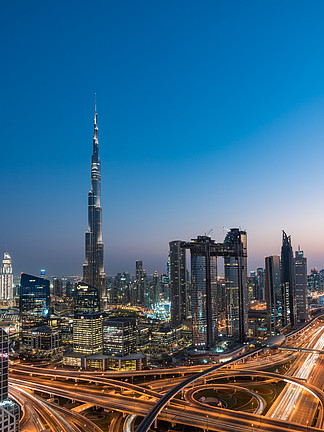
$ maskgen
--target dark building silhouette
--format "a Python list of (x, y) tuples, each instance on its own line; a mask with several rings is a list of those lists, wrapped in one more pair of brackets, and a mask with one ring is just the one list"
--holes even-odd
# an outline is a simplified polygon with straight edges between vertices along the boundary
[[(217, 243), (208, 236), (199, 236), (188, 243), (182, 242), (180, 247), (190, 249), (191, 257), (191, 301), (193, 332), (193, 345), (197, 348), (210, 350), (214, 345), (219, 335), (220, 317), (225, 321), (222, 326), (224, 335), (238, 342), (244, 342), (246, 338), (248, 322), (247, 309), (247, 239), (246, 232), (235, 228), (228, 232), (223, 243)], [(223, 310), (223, 302), (219, 302), (219, 290), (224, 288), (217, 280), (217, 257), (224, 257), (226, 293), (226, 311)]]
[(265, 258), (266, 291), (267, 313), (267, 330), (269, 335), (276, 335), (280, 330), (282, 326), (282, 299), (280, 279), (280, 256), (274, 255)]
[(228, 335), (235, 338), (240, 342), (244, 342), (245, 341), (248, 328), (248, 312), (247, 289), (247, 235), (245, 231), (242, 231), (236, 228), (232, 228), (227, 234), (224, 241), (224, 245), (230, 246), (236, 253), (224, 257), (225, 278), (227, 285), (227, 327)]
[(21, 275), (20, 294), (19, 301), (20, 319), (22, 328), (28, 328), (46, 325), (50, 316), (50, 284), (48, 280), (38, 277), (23, 273)]
[(143, 268), (143, 264), (142, 260), (136, 260), (136, 270), (134, 286), (135, 296), (134, 294), (135, 299), (135, 303), (141, 306), (149, 302), (148, 301), (147, 284), (147, 280), (145, 271)]
[(61, 279), (57, 278), (53, 278), (53, 293), (54, 297), (57, 297), (62, 298), (63, 296), (63, 283)]
[(170, 289), (171, 311), (171, 327), (175, 328), (181, 324), (187, 319), (187, 287), (186, 254), (186, 249), (181, 247), (181, 241), (173, 241), (169, 243), (170, 251)]
[(98, 289), (82, 282), (76, 284), (74, 295), (74, 315), (76, 319), (80, 314), (83, 315), (100, 312), (101, 311), (100, 302), (100, 295)]
[(96, 106), (95, 108), (93, 142), (93, 150), (91, 168), (91, 189), (88, 195), (88, 230), (85, 236), (85, 263), (83, 267), (83, 278), (84, 282), (91, 286), (98, 288), (101, 299), (106, 296), (106, 283), (104, 269), (104, 247), (102, 239), (102, 219), (101, 196), (101, 164), (99, 158), (99, 152), (98, 129)]
[(281, 279), (282, 301), (282, 310), (283, 326), (291, 325), (291, 327), (295, 327), (297, 323), (297, 316), (296, 293), (295, 277), (293, 257), (293, 252), (291, 244), (291, 236), (287, 236), (284, 230), (283, 232), (281, 254)]

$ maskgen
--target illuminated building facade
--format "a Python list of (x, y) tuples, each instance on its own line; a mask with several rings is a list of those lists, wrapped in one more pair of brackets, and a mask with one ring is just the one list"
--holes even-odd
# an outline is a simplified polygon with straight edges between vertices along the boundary
[(24, 273), (22, 273), (21, 277), (19, 303), (20, 319), (22, 328), (28, 328), (46, 325), (50, 316), (50, 284), (48, 280)]
[(115, 355), (121, 357), (126, 356), (130, 354), (136, 353), (137, 349), (137, 342), (136, 321), (133, 319), (123, 318), (118, 319), (114, 319), (106, 320), (103, 323), (103, 353), (106, 355)]
[(99, 152), (98, 129), (96, 106), (95, 108), (93, 142), (93, 150), (91, 168), (91, 189), (88, 195), (88, 230), (85, 236), (85, 263), (83, 267), (83, 281), (86, 283), (99, 289), (100, 298), (106, 297), (106, 284), (104, 268), (104, 247), (102, 239), (102, 219), (101, 196), (101, 164), (99, 158)]
[(175, 328), (181, 324), (187, 319), (187, 287), (186, 254), (186, 250), (181, 245), (181, 241), (173, 241), (169, 243), (170, 252), (169, 254), (170, 262), (170, 289), (171, 311), (171, 327)]
[(89, 313), (87, 314), (79, 314), (75, 315), (73, 322), (73, 352), (76, 353), (82, 354), (86, 356), (94, 354), (101, 354), (103, 349), (103, 317), (101, 313)]
[(276, 255), (265, 257), (265, 275), (266, 291), (267, 313), (267, 331), (270, 336), (275, 335), (279, 333), (282, 326), (282, 300), (280, 278), (280, 257)]
[(225, 279), (227, 284), (227, 335), (236, 339), (240, 342), (244, 342), (245, 340), (248, 329), (248, 317), (247, 284), (247, 235), (245, 231), (242, 231), (236, 228), (232, 228), (227, 234), (224, 241), (224, 245), (227, 245), (237, 252), (233, 255), (224, 256)]
[(13, 274), (12, 269), (11, 256), (6, 251), (2, 262), (0, 278), (0, 299), (3, 300), (9, 300), (13, 299)]
[(136, 272), (134, 284), (134, 303), (143, 306), (143, 305), (148, 303), (147, 292), (146, 293), (147, 285), (147, 280), (145, 271), (143, 268), (143, 264), (142, 260), (136, 260)]
[(296, 291), (295, 276), (294, 266), (293, 259), (293, 252), (291, 242), (291, 238), (289, 235), (288, 237), (284, 230), (283, 232), (281, 254), (281, 279), (282, 301), (282, 306), (283, 326), (291, 325), (291, 327), (295, 327), (297, 323)]
[(84, 314), (99, 312), (101, 311), (100, 302), (100, 294), (98, 289), (82, 282), (76, 284), (74, 295), (74, 314), (76, 315), (81, 314), (86, 315)]
[[(179, 243), (182, 248), (190, 249), (191, 257), (191, 300), (193, 335), (193, 344), (196, 349), (210, 350), (215, 344), (219, 336), (219, 330), (222, 330), (222, 335), (240, 343), (245, 341), (248, 328), (247, 297), (247, 237), (246, 232), (233, 227), (227, 234), (223, 243), (217, 243), (208, 236), (199, 236), (188, 243), (184, 242)], [(225, 311), (223, 310), (224, 302), (219, 302), (220, 290), (224, 286), (217, 281), (217, 257), (224, 257), (226, 304)], [(220, 322), (220, 319), (226, 323)]]
[(306, 322), (308, 317), (307, 311), (308, 307), (307, 296), (307, 259), (304, 255), (303, 251), (300, 251), (300, 248), (298, 248), (298, 251), (295, 251), (294, 265), (295, 277), (296, 291), (297, 313), (297, 322), (302, 323)]
[(9, 370), (8, 368), (9, 364), (8, 351), (9, 347), (8, 336), (6, 332), (0, 327), (0, 432), (19, 432), (19, 424), (20, 414), (18, 405), (8, 398), (8, 380)]

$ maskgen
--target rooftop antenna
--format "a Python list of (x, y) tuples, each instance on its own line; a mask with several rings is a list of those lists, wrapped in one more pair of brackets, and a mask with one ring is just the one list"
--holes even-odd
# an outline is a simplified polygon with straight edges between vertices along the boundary
[(214, 229), (211, 229), (207, 232), (205, 232), (205, 236), (209, 236), (213, 230)]

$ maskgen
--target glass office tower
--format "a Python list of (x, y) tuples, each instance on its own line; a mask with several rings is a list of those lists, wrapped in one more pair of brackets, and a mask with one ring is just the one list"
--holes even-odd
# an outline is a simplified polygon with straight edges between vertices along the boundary
[(266, 285), (267, 318), (267, 330), (268, 334), (272, 336), (278, 334), (282, 326), (282, 300), (280, 278), (280, 257), (276, 255), (272, 255), (274, 256), (265, 257)]
[(169, 258), (170, 256), (170, 278), (171, 322), (171, 327), (175, 328), (181, 324), (186, 320), (188, 314), (187, 311), (187, 282), (186, 259), (186, 249), (181, 247), (181, 241), (173, 241), (169, 243), (170, 251)]
[(49, 280), (24, 273), (21, 274), (20, 295), (19, 302), (20, 318), (21, 324), (23, 329), (44, 325), (46, 325), (50, 316), (50, 285)]
[(240, 342), (244, 342), (245, 340), (248, 329), (248, 312), (247, 308), (248, 304), (247, 293), (247, 235), (245, 231), (241, 231), (236, 228), (232, 228), (227, 234), (223, 243), (237, 251), (236, 255), (224, 257), (225, 278), (227, 286), (227, 332), (228, 336), (236, 338)]

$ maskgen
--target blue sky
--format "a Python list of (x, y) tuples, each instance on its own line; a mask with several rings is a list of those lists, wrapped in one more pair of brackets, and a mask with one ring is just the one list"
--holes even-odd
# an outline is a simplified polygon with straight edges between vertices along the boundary
[(264, 255), (280, 253), (281, 229), (292, 235), (294, 249), (299, 243), (309, 259), (309, 266), (324, 267), (323, 191), (324, 93), (324, 28), (322, 22), (324, 3), (320, 1), (211, 1), (197, 2), (184, 1), (62, 2), (20, 1), (3, 3), (0, 21), (2, 48), (0, 127), (1, 150), (0, 167), (2, 222), (0, 226), (0, 251), (7, 249), (13, 258), (14, 272), (38, 273), (40, 268), (46, 268), (49, 275), (81, 274), (84, 260), (84, 233), (87, 228), (87, 195), (90, 185), (90, 161), (92, 145), (94, 92), (97, 96), (102, 184), (103, 227), (106, 272), (110, 274), (126, 270), (134, 273), (135, 259), (142, 259), (148, 272), (165, 271), (169, 240), (186, 240), (213, 229), (213, 237), (221, 242), (225, 234), (223, 227), (242, 227), (248, 231), (249, 269), (264, 265)]

